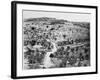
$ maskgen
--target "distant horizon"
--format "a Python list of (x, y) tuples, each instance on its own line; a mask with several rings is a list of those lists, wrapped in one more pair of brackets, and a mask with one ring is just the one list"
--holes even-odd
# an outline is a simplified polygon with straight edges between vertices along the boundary
[(42, 11), (30, 11), (28, 10), (26, 11), (27, 10), (23, 11), (23, 19), (35, 18), (39, 18), (44, 17), (53, 18), (65, 20), (72, 22), (90, 22), (90, 14), (79, 13), (75, 13), (67, 12), (65, 13), (61, 12), (63, 13), (57, 12), (59, 13), (55, 12), (52, 12), (48, 11), (50, 12), (46, 11), (48, 12), (44, 11), (46, 12)]
[[(33, 17), (29, 18), (24, 19), (24, 20), (37, 18), (54, 18), (52, 17), (36, 17), (32, 18)], [(66, 19), (61, 19), (55, 18), (53, 19), (60, 20), (64, 20)], [(65, 21), (72, 22), (77, 22), (75, 21), (71, 21), (67, 20)], [(91, 23), (89, 22), (83, 22), (86, 23)]]

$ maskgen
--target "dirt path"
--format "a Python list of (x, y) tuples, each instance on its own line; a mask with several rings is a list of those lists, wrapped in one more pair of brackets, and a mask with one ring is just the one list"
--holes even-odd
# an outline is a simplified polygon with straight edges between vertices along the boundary
[(51, 54), (55, 52), (56, 52), (57, 48), (56, 49), (56, 44), (54, 42), (50, 42), (52, 43), (54, 47), (51, 52), (47, 52), (47, 53), (44, 58), (43, 65), (45, 68), (48, 68), (55, 65), (55, 63), (54, 65), (51, 61), (51, 58), (49, 57), (50, 55)]

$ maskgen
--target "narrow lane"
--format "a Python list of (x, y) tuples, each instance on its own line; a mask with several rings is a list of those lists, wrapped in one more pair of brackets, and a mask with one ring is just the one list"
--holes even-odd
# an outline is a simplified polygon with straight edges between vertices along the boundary
[(53, 48), (51, 52), (47, 52), (47, 53), (44, 58), (43, 63), (43, 67), (48, 68), (56, 65), (52, 62), (51, 61), (50, 54), (54, 54), (52, 53), (56, 52), (57, 49), (56, 46), (55, 42), (52, 41), (51, 43), (52, 43), (54, 48)]

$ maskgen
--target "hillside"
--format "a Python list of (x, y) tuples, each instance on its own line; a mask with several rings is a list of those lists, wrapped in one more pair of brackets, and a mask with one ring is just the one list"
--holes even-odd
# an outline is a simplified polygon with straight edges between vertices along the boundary
[(90, 33), (89, 26), (90, 28), (90, 23), (84, 22), (71, 22), (67, 20), (52, 18), (45, 17), (41, 17), (39, 18), (35, 18), (25, 19), (24, 22), (23, 32), (23, 36), (24, 48), (23, 46), (24, 54), (24, 69), (38, 69), (53, 68), (57, 68), (72, 67), (89, 66), (90, 66)]
[(37, 18), (32, 18), (24, 19), (24, 22), (38, 22), (39, 23), (45, 21), (43, 22), (48, 22), (52, 25), (57, 24), (64, 24), (68, 22), (72, 23), (73, 25), (78, 26), (85, 28), (89, 28), (88, 29), (90, 28), (90, 23), (88, 22), (75, 22), (62, 19), (59, 19), (47, 17), (41, 17)]

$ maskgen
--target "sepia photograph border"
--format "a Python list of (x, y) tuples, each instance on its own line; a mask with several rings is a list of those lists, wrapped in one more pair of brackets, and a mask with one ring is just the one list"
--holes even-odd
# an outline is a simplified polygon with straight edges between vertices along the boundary
[[(78, 75), (93, 74), (97, 74), (98, 72), (98, 51), (97, 53), (98, 49), (98, 39), (97, 41), (98, 37), (98, 31), (97, 33), (98, 27), (98, 7), (96, 6), (80, 5), (76, 5), (68, 4), (64, 4), (50, 3), (45, 3), (35, 2), (31, 2), (17, 1), (12, 1), (11, 4), (11, 78), (15, 79), (28, 78), (32, 78), (47, 77), (52, 77), (59, 76)], [(67, 7), (71, 7), (75, 8), (73, 7), (82, 8), (86, 8), (95, 9), (96, 11), (96, 15), (95, 13), (96, 22), (95, 20), (96, 25), (95, 26), (96, 30), (95, 33), (96, 31), (95, 36), (96, 34), (95, 41), (96, 41), (95, 44), (96, 45), (95, 49), (96, 53), (95, 51), (96, 58), (94, 59), (96, 59), (95, 66), (96, 64), (95, 71), (96, 72), (87, 72), (73, 73), (69, 73), (59, 74), (61, 73), (57, 74), (43, 75), (37, 75), (33, 76), (35, 75), (25, 76), (17, 76), (17, 56), (18, 58), (17, 53), (17, 4), (24, 4), (28, 5), (26, 4), (31, 5), (29, 4), (34, 5), (39, 5), (52, 6)]]

